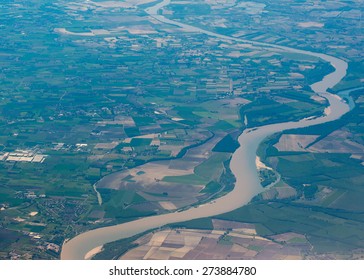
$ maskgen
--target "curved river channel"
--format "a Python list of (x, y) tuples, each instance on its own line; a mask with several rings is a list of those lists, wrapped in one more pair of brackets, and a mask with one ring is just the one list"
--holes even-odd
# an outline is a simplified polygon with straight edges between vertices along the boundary
[(130, 237), (148, 230), (158, 228), (168, 224), (217, 215), (232, 211), (247, 204), (256, 195), (263, 191), (259, 180), (255, 162), (257, 148), (262, 141), (270, 135), (288, 129), (301, 128), (324, 123), (338, 119), (350, 110), (349, 106), (342, 99), (335, 95), (327, 93), (327, 89), (334, 87), (345, 77), (348, 66), (346, 62), (340, 59), (324, 54), (301, 50), (272, 44), (262, 43), (226, 36), (168, 19), (156, 12), (162, 8), (170, 4), (170, 0), (165, 0), (145, 11), (155, 19), (161, 22), (177, 26), (189, 32), (196, 32), (231, 41), (248, 43), (255, 47), (275, 49), (275, 51), (288, 52), (313, 56), (328, 62), (334, 67), (335, 71), (327, 75), (320, 81), (310, 86), (313, 91), (317, 94), (327, 99), (330, 105), (325, 111), (325, 115), (317, 118), (308, 118), (295, 122), (279, 123), (246, 130), (239, 137), (240, 148), (236, 150), (232, 157), (230, 167), (236, 178), (235, 188), (230, 193), (211, 202), (183, 211), (148, 217), (117, 225), (100, 228), (82, 233), (64, 243), (61, 253), (61, 259), (84, 259), (88, 252), (107, 243), (121, 239)]

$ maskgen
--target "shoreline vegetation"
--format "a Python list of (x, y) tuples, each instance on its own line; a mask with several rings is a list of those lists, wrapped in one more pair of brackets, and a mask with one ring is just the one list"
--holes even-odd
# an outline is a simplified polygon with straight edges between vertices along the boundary
[[(317, 82), (310, 87), (315, 93), (328, 100), (330, 106), (335, 109), (326, 111), (327, 115), (313, 119), (306, 119), (296, 122), (281, 123), (245, 130), (239, 138), (240, 146), (233, 155), (231, 162), (231, 169), (237, 180), (234, 190), (224, 196), (217, 199), (212, 203), (204, 204), (184, 211), (149, 217), (114, 226), (101, 228), (83, 233), (73, 238), (64, 244), (61, 253), (61, 259), (83, 259), (86, 253), (106, 243), (133, 236), (151, 229), (160, 227), (168, 224), (185, 221), (222, 214), (232, 211), (248, 203), (256, 195), (262, 191), (255, 165), (256, 152), (259, 144), (268, 136), (287, 129), (296, 129), (324, 123), (338, 119), (343, 115), (349, 111), (348, 105), (337, 96), (327, 93), (328, 88), (332, 88), (337, 84), (345, 77), (347, 68), (347, 63), (337, 58), (323, 54), (270, 44), (238, 39), (233, 37), (222, 35), (168, 19), (163, 16), (158, 14), (158, 10), (168, 5), (171, 1), (165, 0), (154, 6), (146, 9), (146, 12), (155, 19), (159, 21), (177, 26), (187, 30), (206, 34), (210, 36), (218, 37), (224, 40), (230, 40), (248, 43), (261, 47), (275, 48), (276, 51), (284, 51), (317, 57), (329, 62), (335, 69), (335, 71), (323, 77), (321, 81)], [(244, 170), (244, 175), (240, 170)]]

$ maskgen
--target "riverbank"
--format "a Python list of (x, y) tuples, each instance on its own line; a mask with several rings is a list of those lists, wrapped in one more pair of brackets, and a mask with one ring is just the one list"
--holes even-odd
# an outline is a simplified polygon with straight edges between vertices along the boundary
[(330, 110), (326, 110), (327, 114), (321, 117), (313, 119), (306, 119), (296, 122), (281, 123), (263, 126), (255, 129), (245, 130), (238, 139), (240, 146), (233, 155), (230, 164), (231, 169), (236, 178), (235, 189), (226, 195), (215, 200), (214, 203), (207, 203), (184, 211), (149, 217), (118, 225), (96, 229), (81, 234), (75, 237), (64, 244), (61, 254), (61, 259), (84, 259), (86, 254), (95, 248), (107, 243), (132, 236), (145, 231), (163, 226), (168, 224), (217, 215), (232, 211), (247, 204), (256, 195), (263, 191), (260, 182), (255, 164), (256, 156), (256, 152), (260, 143), (268, 136), (288, 129), (301, 128), (324, 123), (338, 119), (350, 110), (349, 106), (337, 96), (326, 92), (328, 89), (333, 87), (337, 84), (345, 77), (348, 66), (346, 62), (337, 58), (323, 54), (280, 46), (276, 45), (244, 40), (219, 34), (168, 19), (161, 15), (158, 15), (158, 10), (168, 5), (171, 1), (165, 0), (158, 4), (145, 10), (149, 15), (160, 22), (175, 25), (187, 30), (201, 33), (227, 40), (239, 42), (247, 42), (257, 46), (264, 47), (274, 48), (279, 51), (286, 51), (318, 57), (330, 63), (335, 69), (335, 71), (327, 75), (320, 81), (310, 86), (312, 90), (317, 94), (328, 100)]

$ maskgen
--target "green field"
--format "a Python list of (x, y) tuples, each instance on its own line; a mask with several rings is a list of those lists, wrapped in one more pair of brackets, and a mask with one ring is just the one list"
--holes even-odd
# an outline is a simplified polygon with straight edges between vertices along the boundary
[(132, 147), (149, 146), (151, 144), (152, 140), (153, 139), (141, 138), (133, 138), (130, 144)]
[(206, 185), (206, 187), (200, 192), (205, 193), (212, 193), (212, 194), (217, 192), (223, 187), (220, 184), (215, 181), (212, 181), (210, 182)]
[(163, 178), (163, 181), (166, 182), (182, 184), (199, 185), (204, 185), (208, 183), (208, 179), (201, 177), (195, 174), (189, 174), (191, 175), (175, 176), (167, 176)]
[[(198, 155), (195, 160), (183, 162), (182, 170), (190, 169), (192, 174), (181, 176), (166, 176), (160, 184), (199, 190), (205, 187), (196, 197), (200, 202), (214, 199), (234, 189), (235, 179), (229, 168), (230, 155), (240, 146), (236, 138), (246, 126), (251, 127), (321, 115), (326, 103), (314, 100), (310, 85), (334, 70), (330, 64), (314, 57), (272, 48), (260, 47), (212, 36), (207, 32), (181, 32), (181, 28), (172, 24), (156, 22), (143, 9), (156, 3), (133, 3), (132, 8), (112, 7), (91, 1), (66, 1), (37, 0), (19, 1), (5, 0), (1, 2), (0, 101), (0, 243), (0, 259), (18, 258), (49, 259), (59, 258), (59, 253), (46, 248), (49, 242), (61, 246), (65, 240), (87, 230), (164, 213), (157, 200), (147, 201), (133, 188), (136, 184), (135, 172), (119, 181), (127, 187), (119, 190), (100, 189), (104, 204), (100, 206), (93, 186), (104, 176), (141, 166), (146, 163), (161, 160), (181, 159), (193, 149), (223, 137), (211, 150), (204, 153), (205, 161)], [(363, 238), (359, 236), (363, 220), (363, 168), (359, 159), (353, 159), (352, 154), (281, 152), (271, 146), (277, 139), (275, 135), (269, 143), (262, 145), (258, 152), (264, 162), (270, 163), (282, 176), (282, 180), (297, 191), (297, 196), (281, 201), (273, 200), (263, 202), (256, 197), (252, 204), (236, 211), (237, 218), (255, 223), (259, 233), (265, 236), (285, 231), (295, 231), (306, 234), (314, 246), (323, 251), (332, 243), (338, 248), (361, 247)], [(341, 58), (350, 64), (346, 77), (331, 92), (354, 87), (362, 83), (362, 33), (357, 14), (361, 7), (359, 1), (342, 1), (334, 7), (327, 1), (321, 1), (322, 10), (328, 10), (323, 27), (301, 28), (300, 23), (308, 21), (319, 22), (317, 9), (308, 9), (303, 1), (282, 0), (278, 3), (271, 1), (262, 9), (263, 3), (253, 4), (236, 1), (187, 1), (171, 4), (159, 12), (168, 18), (221, 34), (320, 53), (325, 53)], [(363, 91), (351, 93), (358, 106), (339, 121), (290, 132), (319, 135), (318, 142), (340, 128), (356, 148), (364, 143), (362, 97)], [(45, 155), (44, 162), (31, 162), (19, 154)], [(185, 225), (209, 228), (211, 220), (200, 220)], [(31, 231), (40, 232), (41, 238), (37, 240), (26, 235)], [(127, 248), (131, 245), (120, 242), (113, 245)], [(157, 141), (150, 140), (148, 135), (155, 135)], [(117, 257), (116, 248), (113, 254), (104, 257)], [(361, 158), (360, 149), (354, 157)], [(235, 219), (229, 213), (224, 218)], [(265, 174), (268, 182), (272, 174)], [(163, 202), (169, 195), (161, 195)], [(276, 24), (282, 18), (285, 24)]]
[(194, 172), (197, 176), (205, 178), (209, 180), (213, 179), (218, 180), (221, 175), (223, 171), (224, 166), (223, 163), (230, 158), (230, 154), (226, 153), (215, 153), (205, 161), (199, 165), (195, 167)]
[(212, 151), (216, 152), (231, 153), (235, 152), (236, 149), (240, 146), (237, 140), (236, 140), (229, 134), (228, 134), (219, 142), (216, 145), (213, 149)]

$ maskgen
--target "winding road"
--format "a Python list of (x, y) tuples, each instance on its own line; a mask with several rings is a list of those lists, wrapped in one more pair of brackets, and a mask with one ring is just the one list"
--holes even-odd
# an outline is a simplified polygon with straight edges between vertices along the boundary
[(257, 47), (266, 48), (273, 48), (277, 51), (302, 54), (317, 57), (328, 62), (335, 68), (334, 72), (327, 75), (320, 81), (310, 86), (313, 91), (317, 94), (327, 99), (330, 105), (324, 116), (313, 119), (304, 119), (297, 122), (289, 122), (274, 124), (246, 130), (239, 137), (240, 148), (233, 154), (230, 167), (236, 178), (235, 189), (226, 195), (217, 199), (212, 203), (208, 203), (183, 211), (148, 217), (117, 225), (100, 228), (82, 233), (64, 243), (61, 254), (61, 259), (84, 259), (86, 254), (95, 248), (116, 240), (130, 237), (148, 230), (158, 228), (168, 224), (217, 215), (232, 211), (247, 204), (256, 195), (263, 191), (258, 176), (255, 163), (256, 152), (260, 143), (268, 136), (287, 129), (301, 128), (324, 123), (338, 119), (350, 110), (349, 106), (338, 96), (326, 92), (333, 87), (345, 77), (348, 66), (346, 62), (338, 58), (324, 54), (271, 44), (263, 43), (226, 36), (166, 18), (157, 11), (170, 4), (170, 0), (163, 1), (145, 10), (149, 15), (158, 21), (180, 27), (186, 31), (203, 33), (209, 36), (220, 38), (224, 40), (247, 43)]

